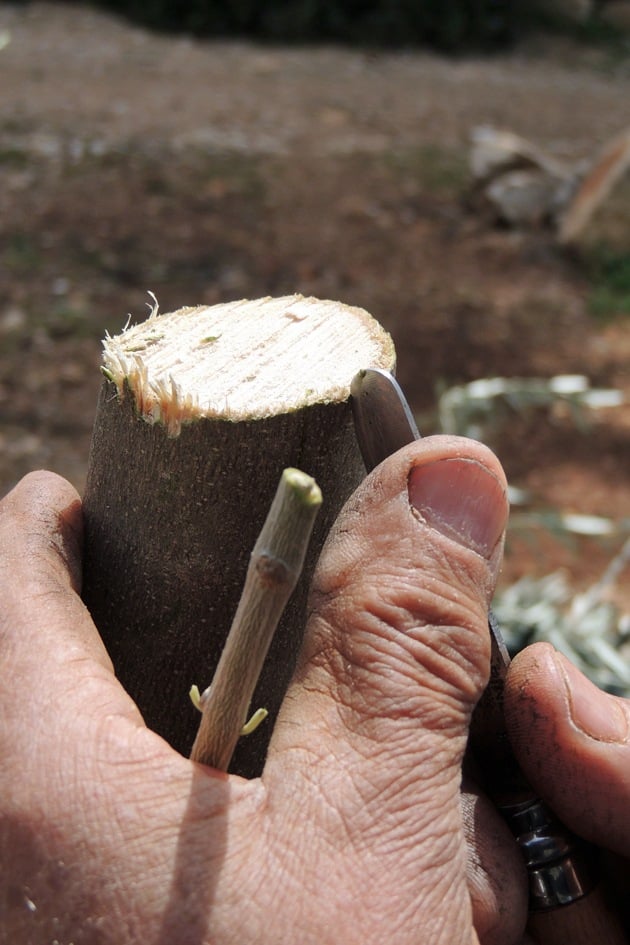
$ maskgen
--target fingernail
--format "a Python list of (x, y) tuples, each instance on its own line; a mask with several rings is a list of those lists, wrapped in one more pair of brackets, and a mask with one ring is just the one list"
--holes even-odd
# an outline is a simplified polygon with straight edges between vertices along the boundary
[(453, 457), (415, 467), (411, 471), (408, 481), (408, 490), (410, 503), (428, 525), (452, 539), (489, 559), (503, 534), (508, 516), (508, 504), (503, 484), (484, 466), (475, 460)]
[(577, 728), (589, 737), (603, 742), (622, 743), (627, 741), (629, 732), (628, 718), (621, 705), (613, 696), (604, 693), (586, 677), (565, 657), (559, 653), (554, 653), (554, 658), (564, 680), (570, 717)]

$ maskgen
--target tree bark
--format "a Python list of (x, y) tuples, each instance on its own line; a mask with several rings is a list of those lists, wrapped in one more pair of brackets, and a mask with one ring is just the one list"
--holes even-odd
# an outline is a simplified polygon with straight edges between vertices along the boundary
[(316, 478), (325, 502), (316, 522), (303, 574), (281, 620), (252, 701), (252, 707), (265, 706), (270, 714), (259, 730), (238, 743), (231, 769), (249, 778), (261, 772), (273, 723), (295, 665), (305, 619), (307, 592), (315, 563), (331, 523), (365, 473), (354, 436), (349, 399), (351, 377), (364, 366), (394, 368), (392, 340), (366, 312), (337, 303), (292, 296), (183, 310), (159, 317), (156, 312), (145, 322), (105, 342), (104, 380), (97, 409), (84, 500), (86, 531), (83, 596), (108, 649), (120, 681), (136, 701), (148, 725), (184, 754), (189, 754), (200, 718), (187, 696), (193, 682), (203, 689), (210, 683), (237, 607), (251, 554), (284, 468), (293, 466)]

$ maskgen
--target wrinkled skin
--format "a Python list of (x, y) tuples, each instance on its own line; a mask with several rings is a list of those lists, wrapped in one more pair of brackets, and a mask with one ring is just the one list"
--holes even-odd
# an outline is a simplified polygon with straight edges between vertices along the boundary
[[(0, 847), (0, 939), (26, 945), (57, 941), (81, 945), (294, 945), (394, 943), (398, 945), (509, 945), (524, 942), (526, 892), (523, 869), (500, 819), (474, 788), (460, 790), (469, 718), (488, 673), (487, 609), (500, 564), (507, 511), (504, 476), (493, 454), (471, 441), (439, 437), (415, 443), (380, 465), (357, 491), (338, 519), (317, 567), (303, 656), (276, 727), (263, 777), (249, 782), (191, 763), (145, 727), (136, 707), (118, 683), (95, 627), (80, 599), (81, 503), (71, 486), (49, 473), (28, 476), (0, 505)], [(535, 650), (516, 661), (508, 694), (511, 726), (528, 769), (573, 826), (583, 829), (585, 820), (619, 852), (628, 853), (630, 837), (610, 825), (625, 818), (630, 789), (628, 737), (618, 743), (576, 731), (553, 653)], [(544, 748), (530, 745), (526, 732), (541, 705), (549, 722), (544, 732), (557, 748), (553, 767), (543, 766)], [(565, 772), (583, 764), (580, 795), (563, 792)], [(628, 708), (618, 699), (614, 711), (627, 722)]]

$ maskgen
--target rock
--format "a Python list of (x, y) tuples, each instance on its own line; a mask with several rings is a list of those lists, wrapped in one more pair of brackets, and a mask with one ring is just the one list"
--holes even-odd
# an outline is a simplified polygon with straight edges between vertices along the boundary
[(509, 131), (497, 129), (489, 126), (480, 126), (473, 129), (471, 136), (471, 147), (469, 161), (473, 177), (478, 181), (484, 181), (495, 177), (501, 173), (522, 168), (536, 168), (559, 178), (570, 176), (571, 172), (566, 166), (525, 139)]
[(592, 162), (565, 164), (514, 133), (484, 126), (474, 129), (471, 135), (470, 165), (475, 181), (475, 189), (498, 219), (513, 226), (536, 226), (548, 222), (556, 227), (559, 242), (565, 245), (577, 241), (591, 225), (594, 216), (630, 171), (630, 130), (616, 137), (605, 146)]
[(575, 171), (523, 138), (509, 131), (483, 126), (473, 130), (471, 137), (470, 167), (476, 182), (476, 187), (481, 193), (486, 204), (500, 220), (514, 226), (535, 226), (553, 219), (569, 192), (573, 191), (575, 184)]
[(501, 220), (515, 226), (538, 226), (553, 219), (565, 187), (565, 181), (538, 169), (512, 171), (502, 175), (490, 183), (485, 190), (485, 194)]
[(25, 312), (22, 309), (15, 306), (10, 306), (0, 314), (0, 335), (4, 335), (23, 330), (26, 325), (27, 320)]

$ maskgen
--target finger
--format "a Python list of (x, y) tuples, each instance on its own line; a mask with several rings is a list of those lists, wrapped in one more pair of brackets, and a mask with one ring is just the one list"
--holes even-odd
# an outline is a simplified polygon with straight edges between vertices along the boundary
[[(67, 482), (48, 473), (28, 475), (0, 504), (0, 838), (0, 859), (3, 869), (0, 921), (1, 942), (201, 942), (205, 937), (210, 895), (223, 871), (226, 849), (222, 815), (227, 807), (227, 787), (208, 773), (196, 770), (143, 725), (139, 712), (116, 680), (100, 638), (78, 594), (81, 568), (81, 509), (78, 495)], [(251, 865), (251, 859), (234, 868), (240, 882)]]
[[(64, 703), (68, 711), (75, 711), (81, 699), (83, 706), (90, 704), (95, 688), (101, 701), (115, 700), (116, 708), (137, 717), (137, 712), (130, 701), (121, 702), (125, 692), (115, 683), (111, 662), (87, 610), (80, 599), (82, 527), (80, 499), (71, 485), (54, 474), (41, 472), (28, 475), (0, 502), (0, 662), (4, 678), (13, 682), (0, 693), (7, 714), (20, 698), (50, 706), (59, 695), (64, 697), (56, 707), (58, 711)], [(99, 686), (104, 679), (111, 684), (107, 690)]]
[(527, 918), (528, 888), (524, 861), (505, 822), (498, 813), (495, 806), (465, 778), (461, 798), (462, 812), (467, 854), (467, 881), (472, 903), (474, 926), (482, 945), (505, 945), (521, 942)]
[(107, 655), (79, 598), (81, 580), (82, 522), (80, 498), (72, 486), (53, 473), (39, 472), (27, 475), (0, 504), (0, 546), (2, 550), (0, 565), (0, 612), (3, 616), (2, 647), (32, 653), (33, 649), (45, 648), (53, 639), (57, 651), (79, 644), (98, 662), (109, 665)]
[(531, 646), (516, 657), (509, 671), (505, 695), (506, 714), (511, 738), (522, 765), (533, 784), (568, 826), (587, 839), (626, 855), (630, 854), (630, 819), (627, 814), (630, 803), (630, 702), (602, 692), (550, 645), (541, 643)]
[(3, 544), (3, 576), (7, 584), (16, 583), (13, 578), (27, 579), (36, 565), (43, 545), (47, 552), (46, 575), (48, 579), (54, 574), (56, 580), (69, 584), (76, 592), (80, 592), (82, 540), (81, 502), (78, 493), (67, 481), (53, 473), (39, 471), (28, 475), (0, 501), (0, 538)]
[[(507, 510), (505, 479), (496, 458), (480, 444), (456, 438), (436, 437), (411, 445), (384, 462), (365, 481), (342, 512), (323, 550), (314, 581), (303, 658), (278, 721), (264, 778), (280, 797), (286, 764), (303, 771), (304, 783), (300, 804), (309, 799), (329, 825), (343, 825), (343, 836), (382, 870), (387, 864), (398, 877), (397, 896), (406, 883), (416, 890), (426, 882), (425, 897), (442, 897), (446, 883), (465, 885), (465, 858), (459, 801), (461, 765), (471, 711), (487, 679), (489, 659), (487, 609), (500, 561)], [(438, 869), (431, 879), (420, 879), (428, 861)]]

